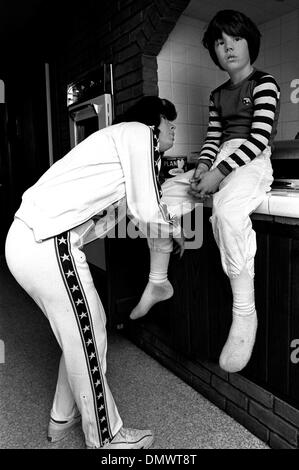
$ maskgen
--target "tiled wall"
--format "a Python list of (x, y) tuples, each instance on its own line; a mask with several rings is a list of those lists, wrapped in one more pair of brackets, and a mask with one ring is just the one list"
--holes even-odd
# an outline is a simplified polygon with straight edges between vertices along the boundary
[[(208, 119), (208, 103), (210, 91), (227, 79), (227, 74), (216, 67), (212, 61), (207, 50), (200, 44), (206, 24), (199, 20), (182, 15), (173, 30), (157, 58), (158, 66), (158, 81), (159, 95), (169, 99), (175, 103), (178, 111), (176, 138), (174, 147), (166, 153), (170, 155), (187, 155), (190, 159), (192, 152), (200, 150), (205, 135)], [(299, 9), (289, 14), (259, 26), (262, 34), (262, 44), (260, 54), (255, 66), (274, 75), (281, 88), (281, 111), (277, 139), (293, 139), (299, 130), (299, 60), (298, 52), (299, 30)], [(291, 95), (293, 91), (293, 101), (298, 100), (298, 103), (291, 102)], [(298, 81), (292, 84), (296, 87), (291, 88), (291, 82), (297, 79)]]
[(158, 66), (158, 80), (159, 96), (169, 99), (176, 105), (178, 112), (176, 136), (174, 147), (168, 151), (166, 155), (186, 155), (190, 158), (191, 152), (200, 150), (207, 127), (208, 117), (208, 104), (210, 91), (225, 80), (227, 75), (215, 66), (206, 50), (201, 44), (205, 23), (195, 19), (182, 15), (173, 30), (157, 58)]
[[(293, 139), (299, 131), (299, 56), (298, 52), (299, 30), (299, 9), (293, 12), (283, 16), (278, 19), (266, 23), (260, 26), (262, 34), (262, 44), (260, 56), (256, 64), (259, 68), (263, 69), (275, 76), (281, 88), (281, 109), (279, 122), (277, 139)], [(298, 103), (292, 102), (291, 95), (297, 95)], [(295, 88), (291, 87), (292, 81), (297, 79), (297, 84)]]

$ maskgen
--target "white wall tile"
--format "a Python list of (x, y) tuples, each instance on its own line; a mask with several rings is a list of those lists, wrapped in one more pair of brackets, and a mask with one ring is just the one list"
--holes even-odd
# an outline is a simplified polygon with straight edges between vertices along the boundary
[(158, 74), (159, 80), (163, 81), (167, 81), (170, 82), (171, 80), (171, 62), (159, 58), (157, 61), (158, 67)]
[(224, 71), (218, 68), (216, 68), (216, 74), (215, 81), (216, 81), (215, 85), (216, 87), (220, 85), (229, 79), (229, 75)]
[(196, 85), (192, 85), (188, 86), (188, 102), (189, 104), (201, 106), (203, 103), (203, 99), (202, 94), (203, 96), (202, 89), (202, 88)]
[(281, 72), (281, 81), (284, 82), (290, 82), (294, 79), (299, 77), (299, 61), (294, 61), (292, 62), (288, 62), (284, 64), (283, 64)]
[[(294, 89), (290, 87), (290, 83), (289, 81), (280, 84), (280, 93), (281, 91), (280, 98), (281, 104), (284, 103), (290, 103), (290, 98), (291, 94)], [(280, 117), (281, 119), (281, 116)]]
[(194, 66), (198, 66), (202, 65), (202, 61), (201, 56), (202, 48), (201, 48), (197, 46), (191, 46), (187, 48), (187, 58), (186, 62), (187, 64), (191, 64)]
[(211, 58), (207, 49), (202, 46), (200, 53), (201, 53), (201, 64), (202, 66), (211, 67), (216, 67), (216, 66)]
[(217, 76), (217, 72), (218, 72), (216, 68), (212, 68), (202, 67), (200, 69), (200, 79), (199, 84), (202, 86), (210, 87), (215, 88), (216, 86)]
[(187, 56), (188, 46), (184, 44), (177, 43), (174, 41), (172, 41), (171, 44), (171, 61), (174, 62), (179, 62), (185, 64), (187, 61)]
[(169, 82), (158, 81), (159, 96), (162, 98), (164, 98), (170, 100), (170, 101), (175, 103), (175, 100), (173, 94), (172, 88), (172, 84), (173, 83)]
[[(276, 65), (281, 64), (281, 45), (277, 45), (277, 46), (267, 48), (264, 54), (264, 67), (272, 66)], [(291, 60), (293, 59), (288, 59)]]
[(277, 128), (277, 133), (275, 137), (275, 140), (282, 140), (283, 136), (282, 138), (282, 124), (283, 123), (279, 122)]
[(264, 43), (264, 47), (267, 48), (275, 46), (280, 45), (281, 39), (281, 31), (279, 26), (277, 26), (266, 30), (264, 34), (264, 39), (263, 37)]
[(299, 119), (299, 104), (292, 103), (288, 102), (284, 103), (281, 103), (281, 108), (280, 112), (281, 120), (284, 122), (294, 121), (298, 121)]
[(178, 62), (172, 62), (171, 66), (172, 72), (171, 71), (172, 82), (175, 83), (180, 83), (185, 84), (187, 81), (187, 75), (188, 69), (186, 65)]
[(173, 83), (172, 87), (173, 91), (174, 101), (175, 104), (188, 104), (188, 85), (186, 84)]
[(188, 144), (189, 142), (189, 128), (188, 124), (184, 124), (176, 123), (175, 140), (176, 144)]
[(170, 42), (169, 40), (165, 42), (159, 54), (157, 59), (171, 60), (171, 40)]
[(273, 76), (279, 84), (281, 81), (281, 74), (282, 76), (281, 66), (279, 65), (275, 65), (273, 66), (268, 66), (264, 71), (269, 73), (269, 74), (273, 75)]
[(253, 66), (260, 70), (263, 70), (265, 67), (265, 59), (264, 54), (259, 54), (258, 58), (257, 59), (254, 63)]
[(293, 122), (282, 122), (282, 137), (280, 137), (284, 140), (287, 140), (294, 139), (299, 130), (299, 121), (295, 121)]
[(188, 122), (195, 124), (201, 125), (203, 121), (203, 106), (193, 105), (189, 104), (188, 109)]
[(188, 111), (189, 108), (187, 104), (177, 104), (176, 107), (178, 115), (177, 120), (176, 118), (175, 124), (188, 124), (189, 120), (189, 116)]
[(187, 81), (188, 85), (200, 85), (201, 83), (201, 73), (202, 67), (198, 66), (195, 66), (190, 64), (187, 68)]
[(208, 107), (210, 94), (212, 90), (212, 87), (191, 86), (188, 89), (188, 102), (191, 104), (195, 104), (201, 106), (203, 105)]
[(202, 127), (203, 126), (199, 125), (190, 124), (189, 129), (190, 134), (189, 135), (189, 141), (191, 145), (199, 145), (201, 144), (203, 139), (202, 131)]
[(281, 64), (283, 64), (287, 62), (298, 61), (299, 57), (298, 50), (298, 38), (297, 40), (293, 39), (294, 40), (287, 41), (282, 43), (280, 47), (281, 47)]
[(178, 156), (180, 155), (185, 156), (185, 154), (188, 158), (189, 152), (189, 145), (188, 143), (182, 144), (178, 144), (175, 142), (173, 147), (166, 152), (165, 155), (170, 156)]
[(281, 29), (281, 41), (284, 42), (294, 39), (297, 39), (299, 34), (299, 29), (298, 20), (299, 19), (295, 18), (290, 21), (286, 22), (282, 22)]
[(262, 25), (259, 25), (259, 29), (262, 31), (264, 31), (275, 28), (280, 27), (281, 22), (281, 18), (278, 18), (267, 22)]

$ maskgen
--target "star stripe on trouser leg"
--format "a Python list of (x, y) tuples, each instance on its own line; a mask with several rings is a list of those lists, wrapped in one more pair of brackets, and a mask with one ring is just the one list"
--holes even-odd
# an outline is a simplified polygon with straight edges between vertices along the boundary
[(92, 321), (87, 300), (81, 282), (71, 250), (70, 236), (70, 232), (65, 232), (54, 238), (57, 259), (62, 277), (70, 300), (72, 305), (82, 343), (82, 347), (84, 351), (89, 376), (91, 389), (93, 394), (94, 409), (97, 422), (97, 426), (101, 445), (107, 444), (112, 438), (107, 410), (105, 391), (102, 372), (95, 341)]

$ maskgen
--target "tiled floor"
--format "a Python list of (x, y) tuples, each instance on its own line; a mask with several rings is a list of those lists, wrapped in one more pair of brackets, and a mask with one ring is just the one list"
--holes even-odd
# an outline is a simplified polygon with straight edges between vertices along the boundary
[[(269, 448), (243, 427), (134, 345), (116, 332), (109, 334), (108, 349), (108, 381), (126, 427), (152, 428), (156, 437), (153, 449), (264, 449)], [(41, 449), (56, 448), (85, 449), (84, 436), (79, 426), (68, 437), (56, 444), (49, 444), (46, 438), (46, 432), (55, 384), (60, 353), (59, 348), (46, 320), (36, 305), (16, 283), (7, 270), (4, 259), (0, 257), (0, 339), (5, 343), (5, 362), (0, 365), (0, 449)]]

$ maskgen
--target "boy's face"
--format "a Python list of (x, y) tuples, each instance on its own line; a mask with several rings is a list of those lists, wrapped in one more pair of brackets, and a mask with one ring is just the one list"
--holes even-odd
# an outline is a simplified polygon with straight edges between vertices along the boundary
[(159, 131), (160, 129), (159, 138), (159, 148), (160, 152), (164, 152), (172, 147), (174, 143), (175, 131), (176, 126), (166, 118), (163, 116), (161, 116), (161, 120), (160, 124), (158, 127)]
[(250, 58), (248, 45), (247, 40), (241, 37), (237, 36), (232, 36), (228, 35), (224, 32), (222, 32), (222, 38), (215, 41), (215, 50), (219, 63), (223, 69), (229, 73), (233, 73), (242, 70), (250, 65)]

